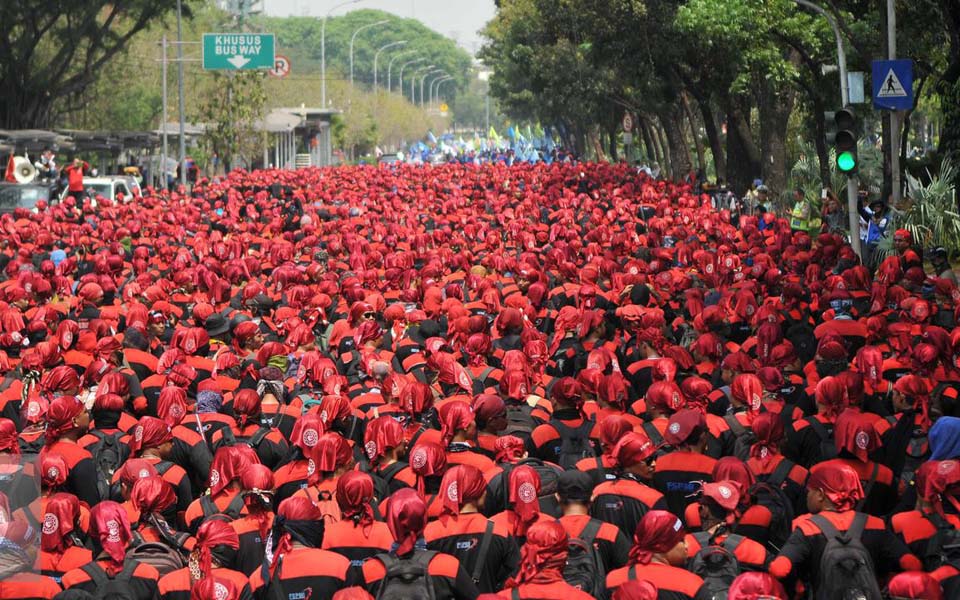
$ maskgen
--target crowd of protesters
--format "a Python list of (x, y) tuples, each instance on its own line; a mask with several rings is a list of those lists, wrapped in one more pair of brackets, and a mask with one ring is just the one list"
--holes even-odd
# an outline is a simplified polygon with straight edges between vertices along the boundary
[(241, 172), (162, 195), (149, 189), (134, 204), (82, 198), (0, 217), (0, 377), (0, 490), (0, 599), (265, 600), (456, 598), (670, 600), (894, 597), (933, 600), (960, 597), (960, 326), (956, 278), (928, 276), (909, 235), (870, 273), (840, 236), (793, 231), (787, 218), (761, 214), (736, 218), (687, 185), (654, 180), (626, 165), (556, 165), (380, 167)]

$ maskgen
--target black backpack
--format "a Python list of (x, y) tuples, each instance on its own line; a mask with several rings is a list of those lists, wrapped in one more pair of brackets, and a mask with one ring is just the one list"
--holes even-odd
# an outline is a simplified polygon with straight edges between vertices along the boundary
[(941, 515), (936, 513), (924, 514), (924, 517), (936, 527), (935, 533), (928, 540), (923, 557), (924, 571), (930, 572), (952, 561), (960, 548), (960, 531)]
[(538, 425), (532, 414), (532, 407), (525, 403), (518, 404), (509, 402), (506, 406), (506, 412), (507, 426), (501, 435), (516, 435), (523, 438), (529, 438), (532, 432)]
[(120, 442), (120, 438), (125, 434), (121, 432), (107, 434), (93, 429), (90, 433), (99, 440), (88, 448), (94, 460), (97, 474), (97, 486), (100, 498), (106, 500), (112, 498), (112, 482), (114, 473), (125, 461), (129, 454), (129, 446)]
[(574, 469), (577, 463), (582, 459), (596, 457), (596, 452), (593, 443), (589, 436), (595, 425), (595, 420), (585, 420), (580, 426), (573, 428), (566, 425), (558, 419), (550, 420), (551, 425), (555, 428), (560, 437), (560, 443), (557, 454), (557, 463), (565, 470)]
[(82, 565), (81, 570), (87, 574), (95, 585), (96, 591), (92, 595), (96, 600), (121, 597), (134, 597), (130, 590), (130, 582), (139, 563), (134, 560), (127, 560), (122, 571), (118, 573), (113, 577), (109, 577), (104, 569), (95, 561)]
[(200, 497), (200, 502), (203, 513), (203, 519), (206, 520), (212, 517), (220, 520), (233, 521), (239, 518), (244, 507), (244, 498), (243, 494), (238, 494), (232, 499), (227, 508), (221, 511), (212, 499), (209, 494), (205, 494)]
[(234, 446), (238, 444), (245, 444), (255, 451), (271, 431), (271, 427), (261, 425), (261, 426), (252, 436), (248, 437), (241, 436), (237, 437), (233, 432), (231, 427), (224, 427), (221, 440), (219, 447), (228, 446)]
[(750, 447), (757, 442), (756, 434), (751, 429), (746, 427), (737, 419), (735, 415), (728, 415), (723, 418), (734, 437), (733, 456), (743, 461), (750, 459)]
[(422, 550), (417, 550), (410, 557), (400, 558), (392, 554), (382, 553), (375, 556), (384, 564), (385, 573), (376, 595), (376, 600), (435, 600), (436, 596), (432, 579), (429, 573), (429, 564), (437, 552)]
[[(773, 475), (777, 475), (776, 470), (766, 482), (758, 482), (751, 486), (748, 492), (754, 504), (767, 508), (771, 514), (771, 521), (767, 533), (768, 538), (767, 545), (773, 554), (778, 554), (791, 534), (791, 529), (794, 516), (794, 512), (792, 504), (783, 491), (781, 485), (775, 484)], [(791, 466), (785, 459), (778, 466), (778, 471), (786, 462), (788, 473)]]
[(829, 428), (814, 416), (804, 418), (808, 423), (819, 439), (820, 443), (819, 448), (820, 457), (816, 462), (821, 462), (832, 459), (837, 457), (838, 453), (834, 442), (833, 433), (833, 425), (831, 424)]
[(498, 513), (509, 506), (509, 478), (512, 471), (516, 466), (529, 466), (537, 472), (540, 478), (541, 488), (538, 498), (540, 502), (541, 511), (549, 513), (548, 508), (557, 508), (557, 501), (555, 495), (558, 490), (559, 475), (557, 469), (537, 459), (527, 459), (514, 464), (501, 464), (502, 472), (500, 476), (500, 492), (498, 500), (492, 500), (492, 505)]
[(815, 600), (841, 600), (849, 598), (856, 598), (862, 600), (882, 600), (881, 594), (872, 558), (862, 542), (862, 536), (867, 520), (866, 513), (856, 513), (850, 529), (842, 533), (838, 531), (830, 521), (821, 515), (814, 515), (811, 519), (821, 530), (827, 541), (819, 559), (819, 566), (814, 594)]
[(567, 583), (596, 598), (604, 598), (606, 594), (606, 576), (605, 567), (595, 545), (595, 541), (603, 522), (596, 519), (591, 519), (577, 538), (571, 538), (569, 542), (567, 562), (563, 572), (564, 579)]
[(726, 600), (729, 587), (741, 571), (740, 564), (735, 555), (735, 551), (745, 538), (736, 534), (728, 534), (721, 544), (716, 544), (714, 536), (706, 532), (698, 532), (693, 535), (702, 548), (690, 561), (689, 570), (702, 578), (711, 600)]

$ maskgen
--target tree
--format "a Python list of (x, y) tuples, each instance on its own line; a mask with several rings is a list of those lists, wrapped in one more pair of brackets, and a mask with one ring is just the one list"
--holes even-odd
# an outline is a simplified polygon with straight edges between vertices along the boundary
[(226, 73), (216, 72), (211, 74), (215, 88), (220, 92), (204, 96), (196, 120), (206, 124), (207, 128), (202, 139), (208, 155), (217, 152), (227, 169), (243, 165), (249, 167), (250, 162), (262, 146), (262, 135), (255, 130), (255, 123), (263, 117), (266, 98), (263, 82), (264, 74), (259, 72), (236, 72)]
[(57, 121), (59, 114), (53, 109), (69, 110), (71, 103), (81, 101), (83, 91), (96, 81), (100, 72), (137, 34), (175, 9), (176, 0), (6, 0), (0, 10), (0, 104), (0, 128), (47, 128)]

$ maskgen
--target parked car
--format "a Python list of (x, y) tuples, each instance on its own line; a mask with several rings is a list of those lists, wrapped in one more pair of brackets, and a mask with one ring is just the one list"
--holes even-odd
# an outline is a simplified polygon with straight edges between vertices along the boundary
[[(84, 177), (83, 182), (84, 188), (94, 204), (96, 196), (101, 196), (107, 198), (116, 199), (119, 194), (123, 194), (124, 202), (129, 202), (135, 197), (139, 197), (141, 193), (140, 186), (133, 177), (127, 176), (105, 176), (103, 177)], [(64, 190), (59, 198), (62, 200), (68, 195), (68, 191)]]
[(0, 182), (0, 213), (11, 213), (18, 208), (35, 209), (37, 203), (43, 200), (49, 203), (57, 201), (56, 184), (52, 182), (35, 181), (26, 184), (7, 182)]

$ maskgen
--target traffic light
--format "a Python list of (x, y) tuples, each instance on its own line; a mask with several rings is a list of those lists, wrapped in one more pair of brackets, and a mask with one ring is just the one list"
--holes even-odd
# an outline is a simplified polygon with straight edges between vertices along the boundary
[(856, 116), (851, 108), (844, 108), (835, 112), (833, 120), (834, 140), (834, 147), (836, 151), (836, 162), (838, 170), (842, 173), (849, 174), (855, 173), (858, 167), (857, 142), (859, 137)]

